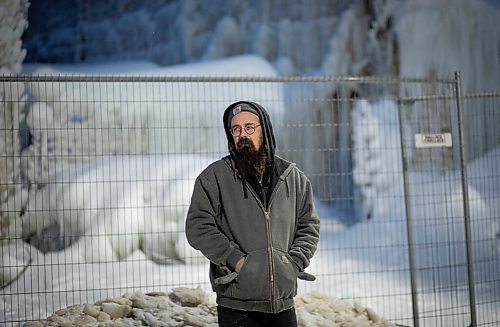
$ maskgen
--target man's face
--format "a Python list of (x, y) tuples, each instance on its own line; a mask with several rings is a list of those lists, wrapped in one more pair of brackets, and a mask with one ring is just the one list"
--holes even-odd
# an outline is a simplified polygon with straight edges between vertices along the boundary
[[(248, 138), (254, 145), (256, 150), (259, 150), (261, 148), (263, 141), (262, 132), (262, 128), (260, 125), (259, 117), (256, 115), (250, 112), (243, 111), (233, 117), (231, 121), (231, 128), (237, 126), (241, 127), (241, 133), (237, 136), (233, 136), (234, 143), (238, 148), (238, 141), (243, 138)], [(257, 126), (252, 134), (248, 134), (246, 130), (245, 131), (245, 126), (249, 126), (251, 125)]]

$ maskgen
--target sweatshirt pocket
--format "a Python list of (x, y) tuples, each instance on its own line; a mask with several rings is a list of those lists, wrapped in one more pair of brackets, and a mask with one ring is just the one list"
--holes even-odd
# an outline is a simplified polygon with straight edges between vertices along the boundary
[(273, 259), (275, 274), (275, 293), (277, 298), (280, 299), (293, 298), (297, 293), (297, 287), (298, 267), (294, 264), (293, 260), (288, 253), (274, 249), (273, 253), (274, 253)]
[(241, 269), (238, 275), (232, 284), (232, 293), (233, 297), (243, 300), (269, 300), (270, 296), (270, 292), (269, 285), (270, 281), (269, 272), (269, 267), (267, 251), (265, 249), (247, 253), (244, 264)]
[(213, 291), (219, 294), (230, 297), (232, 296), (232, 291), (231, 282), (233, 282), (237, 275), (237, 273), (232, 271), (226, 266), (220, 266), (210, 262), (211, 267), (210, 272), (210, 278), (212, 283), (212, 287)]

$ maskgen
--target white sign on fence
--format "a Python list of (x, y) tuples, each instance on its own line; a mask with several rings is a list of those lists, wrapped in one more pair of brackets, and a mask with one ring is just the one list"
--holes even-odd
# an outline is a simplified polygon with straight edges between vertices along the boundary
[(452, 140), (451, 133), (416, 133), (415, 136), (415, 146), (418, 148), (443, 147), (452, 147)]

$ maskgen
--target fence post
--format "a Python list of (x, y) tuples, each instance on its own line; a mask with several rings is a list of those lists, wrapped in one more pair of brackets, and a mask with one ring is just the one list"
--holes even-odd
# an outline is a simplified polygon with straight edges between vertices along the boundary
[(456, 93), (458, 129), (460, 161), (460, 167), (462, 183), (463, 203), (463, 208), (465, 231), (467, 263), (468, 283), (471, 321), (470, 326), (475, 327), (477, 326), (475, 291), (473, 263), (472, 244), (472, 239), (469, 202), (467, 169), (465, 146), (463, 131), (463, 112), (461, 102), (462, 98), (461, 89), (461, 81), (459, 72), (455, 72), (455, 89)]
[(405, 204), (405, 211), (407, 226), (407, 236), (410, 277), (413, 320), (414, 327), (419, 327), (418, 295), (417, 291), (416, 274), (415, 261), (413, 249), (414, 242), (413, 239), (413, 228), (411, 204), (411, 199), (409, 195), (408, 174), (408, 159), (406, 151), (405, 132), (405, 127), (403, 116), (404, 112), (403, 109), (405, 105), (400, 99), (398, 102), (398, 112), (399, 128), (401, 152), (402, 159), (403, 181)]

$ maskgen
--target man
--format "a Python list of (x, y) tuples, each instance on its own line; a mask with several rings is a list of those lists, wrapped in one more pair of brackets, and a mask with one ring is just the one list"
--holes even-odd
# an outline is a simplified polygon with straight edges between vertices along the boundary
[(191, 246), (200, 251), (210, 260), (210, 280), (217, 297), (219, 326), (298, 326), (293, 301), (297, 291), (297, 278), (314, 280), (314, 276), (304, 272), (316, 250), (319, 237), (319, 219), (314, 206), (312, 189), (309, 180), (295, 165), (275, 155), (275, 139), (269, 116), (263, 107), (253, 102), (240, 101), (229, 106), (224, 112), (223, 123), (228, 142), (229, 155), (209, 165), (196, 180), (186, 223), (186, 235)]

